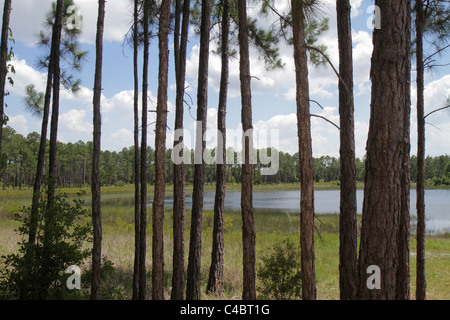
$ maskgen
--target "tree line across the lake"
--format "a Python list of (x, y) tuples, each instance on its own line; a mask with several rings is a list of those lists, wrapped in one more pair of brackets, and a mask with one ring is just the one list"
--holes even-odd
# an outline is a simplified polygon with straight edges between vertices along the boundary
[[(7, 157), (7, 166), (1, 171), (0, 181), (2, 188), (30, 188), (33, 184), (40, 137), (38, 133), (34, 132), (30, 133), (25, 137), (10, 127), (5, 127), (3, 135), (3, 149)], [(59, 187), (86, 187), (91, 185), (92, 161), (92, 142), (79, 141), (75, 143), (58, 143), (58, 160), (57, 165), (58, 179), (57, 183)], [(118, 152), (105, 150), (100, 152), (100, 170), (102, 186), (120, 186), (135, 183), (134, 164), (134, 145)], [(253, 180), (254, 184), (298, 183), (300, 170), (298, 152), (292, 155), (278, 150), (279, 165), (277, 173), (273, 175), (261, 175), (261, 170), (264, 166), (258, 156)], [(425, 169), (426, 185), (431, 186), (450, 186), (450, 155), (442, 155), (433, 157), (428, 155), (425, 160)], [(340, 180), (340, 158), (328, 156), (313, 158), (314, 174), (314, 182), (332, 182)], [(241, 183), (241, 169), (238, 163), (238, 152), (233, 150), (235, 157), (235, 164), (226, 164), (226, 183)], [(155, 181), (155, 154), (153, 148), (147, 146), (147, 174), (149, 178), (148, 183), (153, 185)], [(172, 149), (167, 149), (165, 154), (166, 166), (166, 184), (174, 184), (173, 166), (171, 160)], [(206, 165), (205, 176), (205, 183), (215, 184), (217, 180), (215, 163)], [(356, 180), (364, 183), (364, 159), (356, 158)], [(193, 164), (185, 164), (186, 183), (193, 184), (194, 168)], [(411, 158), (411, 181), (415, 183), (417, 175), (417, 158), (414, 154)], [(192, 151), (192, 163), (194, 155)], [(256, 152), (260, 152), (259, 148)]]

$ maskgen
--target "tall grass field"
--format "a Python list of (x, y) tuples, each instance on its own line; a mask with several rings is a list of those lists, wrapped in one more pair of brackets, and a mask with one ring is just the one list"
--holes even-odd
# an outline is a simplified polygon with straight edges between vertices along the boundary
[[(131, 299), (134, 256), (134, 221), (133, 186), (102, 188), (102, 215), (103, 235), (102, 250), (105, 266), (102, 278), (102, 299)], [(203, 215), (202, 250), (202, 299), (242, 299), (242, 241), (240, 212), (225, 212), (224, 294), (219, 297), (205, 294), (211, 256), (213, 225), (213, 211), (205, 211)], [(320, 214), (315, 221), (316, 228), (315, 239), (315, 262), (318, 299), (327, 300), (339, 300), (339, 216), (335, 214)], [(266, 211), (255, 211), (256, 249), (257, 269), (261, 267), (263, 257), (271, 253), (275, 245), (285, 240), (289, 240), (300, 248), (300, 223), (299, 214), (294, 214)], [(427, 300), (450, 300), (450, 235), (446, 234), (426, 237), (426, 258)], [(21, 212), (22, 208), (31, 204), (31, 190), (2, 190), (0, 194), (0, 256), (17, 252), (20, 236), (16, 230), (20, 225), (13, 218), (15, 213)], [(165, 276), (164, 280), (166, 299), (170, 299), (172, 270), (172, 249), (173, 245), (172, 226), (172, 210), (168, 208), (165, 213), (164, 231)], [(151, 223), (152, 209), (148, 206), (147, 262), (148, 296), (151, 296), (151, 250), (152, 246)], [(410, 236), (411, 298), (415, 299), (415, 258), (416, 244), (414, 235)], [(190, 211), (188, 207), (186, 213), (185, 246), (186, 269), (188, 256), (190, 223)], [(255, 190), (271, 190), (278, 188), (285, 190), (294, 190), (299, 186), (286, 185), (282, 186), (255, 186)], [(84, 282), (78, 298), (89, 298), (89, 282)], [(90, 206), (90, 191), (86, 189), (85, 202), (86, 208)], [(82, 272), (88, 272), (91, 263), (87, 260), (82, 267)], [(69, 194), (75, 194), (79, 189), (60, 190)], [(322, 185), (317, 188), (335, 188), (337, 185)], [(227, 186), (227, 190), (239, 190), (239, 186)], [(153, 195), (153, 188), (149, 186), (149, 200)], [(166, 196), (170, 197), (172, 189), (168, 187)], [(206, 190), (213, 191), (214, 186), (206, 186)], [(257, 277), (257, 288), (262, 282)], [(0, 260), (0, 269), (5, 266)], [(188, 186), (186, 193), (192, 191)]]

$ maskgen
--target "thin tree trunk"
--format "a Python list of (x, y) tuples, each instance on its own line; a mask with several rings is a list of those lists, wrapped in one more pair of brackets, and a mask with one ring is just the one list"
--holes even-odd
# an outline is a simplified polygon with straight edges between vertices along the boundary
[[(174, 196), (173, 219), (173, 235), (174, 239), (173, 256), (173, 271), (171, 300), (182, 300), (184, 296), (185, 284), (184, 274), (185, 270), (184, 261), (184, 242), (185, 220), (185, 167), (183, 162), (179, 164), (174, 164)], [(175, 48), (180, 48), (175, 52), (176, 61), (177, 85), (176, 108), (175, 130), (183, 130), (184, 100), (185, 85), (186, 63), (187, 44), (190, 12), (190, 0), (184, 0), (183, 13), (183, 17), (181, 25), (181, 35), (175, 34)], [(176, 34), (180, 30), (179, 26), (181, 17), (181, 0), (177, 0), (177, 14), (178, 24), (175, 29)], [(184, 156), (184, 150), (183, 136), (180, 136), (178, 143), (174, 140), (174, 145), (181, 144), (180, 158)]]
[[(52, 205), (54, 205), (54, 201), (56, 190), (57, 168), (57, 153), (57, 134), (58, 128), (59, 106), (60, 76), (60, 47), (62, 28), (63, 4), (63, 0), (58, 0), (56, 6), (56, 12), (53, 33), (54, 46), (53, 55), (54, 62), (53, 71), (53, 91), (52, 112), (51, 125), (50, 140), (48, 184), (47, 211), (46, 209), (44, 220), (45, 221), (44, 228), (43, 245), (44, 247), (53, 240), (54, 235), (52, 231), (53, 215)], [(46, 300), (48, 295), (48, 289), (51, 284), (51, 279), (48, 278), (49, 269), (51, 268), (51, 257), (45, 255), (42, 267), (43, 271), (42, 273), (43, 283), (45, 283), (43, 290), (39, 294), (39, 299)]]
[(4, 103), (5, 89), (6, 79), (8, 71), (7, 62), (8, 51), (9, 31), (10, 16), (11, 10), (11, 0), (5, 0), (4, 5), (3, 13), (2, 32), (1, 38), (0, 61), (0, 158), (2, 155), (2, 135), (4, 123)]
[(48, 68), (46, 90), (44, 100), (43, 116), (42, 120), (40, 140), (36, 171), (33, 188), (33, 194), (31, 211), (30, 216), (30, 221), (29, 244), (34, 245), (36, 238), (36, 232), (38, 220), (38, 210), (40, 195), (42, 180), (45, 164), (45, 159), (47, 140), (48, 124), (49, 120), (51, 97), (53, 82), (53, 78), (55, 59), (55, 46), (57, 33), (55, 32), (56, 24), (53, 26), (51, 50)]
[[(396, 300), (410, 300), (410, 250), (409, 246), (410, 242), (410, 182), (411, 178), (410, 153), (411, 146), (410, 137), (411, 98), (410, 84), (411, 74), (411, 68), (405, 69), (404, 78), (409, 80), (406, 86), (407, 91), (404, 97), (405, 101), (404, 103), (403, 118), (404, 123), (403, 140), (402, 178), (401, 203), (401, 207), (399, 225), (399, 231), (397, 241), (397, 246), (399, 261), (399, 265), (397, 273), (396, 296)], [(411, 34), (411, 7), (409, 3), (407, 15), (408, 32)], [(409, 50), (409, 61), (411, 61), (411, 50)]]
[(239, 29), (240, 67), (241, 99), (242, 107), (241, 114), (241, 118), (243, 130), (243, 157), (242, 174), (241, 197), (242, 225), (243, 249), (243, 300), (252, 300), (256, 299), (256, 294), (255, 283), (256, 279), (255, 268), (255, 238), (253, 200), (252, 194), (253, 186), (253, 127), (252, 123), (251, 82), (249, 53), (247, 15), (247, 1), (239, 1), (238, 7)]
[[(381, 9), (382, 23), (381, 29), (375, 29), (373, 38), (374, 48), (371, 73), (372, 85), (372, 94), (370, 124), (367, 146), (367, 155), (365, 177), (365, 184), (359, 262), (359, 287), (358, 294), (360, 299), (395, 299), (397, 295), (399, 264), (402, 263), (399, 251), (400, 224), (402, 217), (402, 203), (404, 190), (402, 186), (404, 179), (405, 133), (409, 124), (405, 120), (409, 107), (410, 81), (408, 77), (411, 64), (410, 59), (411, 30), (410, 19), (410, 0), (389, 1), (385, 0), (378, 0), (374, 3)], [(371, 271), (375, 265), (380, 273)], [(380, 284), (379, 290), (371, 286)], [(397, 23), (387, 23), (393, 21)]]
[(146, 204), (147, 198), (147, 138), (148, 114), (148, 76), (149, 54), (149, 0), (144, 0), (144, 20), (143, 24), (144, 32), (143, 82), (142, 93), (142, 126), (141, 145), (140, 182), (141, 184), (140, 207), (140, 263), (139, 270), (140, 274), (139, 279), (140, 283), (139, 288), (139, 296), (140, 300), (146, 300), (146, 268), (145, 264), (146, 260), (146, 238), (147, 216)]
[(197, 120), (196, 137), (195, 156), (192, 211), (189, 254), (188, 263), (188, 273), (186, 293), (187, 300), (200, 300), (201, 248), (202, 222), (204, 188), (205, 178), (205, 165), (203, 157), (203, 153), (206, 145), (203, 139), (206, 128), (207, 108), (208, 80), (209, 52), (211, 3), (207, 0), (202, 0), (202, 8), (200, 44), (199, 70), (198, 81), (197, 108)]
[(416, 1), (416, 21), (415, 21), (417, 45), (416, 51), (417, 77), (417, 124), (418, 136), (417, 159), (417, 178), (416, 195), (417, 224), (416, 233), (417, 244), (416, 267), (416, 300), (426, 300), (426, 294), (425, 259), (425, 204), (424, 200), (425, 178), (425, 129), (424, 106), (424, 78), (423, 45), (423, 38), (425, 18), (422, 1)]
[(135, 189), (134, 210), (135, 216), (134, 220), (135, 224), (135, 252), (133, 278), (133, 292), (132, 299), (135, 300), (139, 299), (140, 269), (140, 171), (139, 148), (139, 116), (138, 112), (139, 90), (138, 59), (138, 34), (139, 12), (139, 0), (135, 0), (134, 5), (134, 19), (133, 42), (133, 59), (134, 81), (134, 179)]
[(314, 242), (314, 183), (313, 170), (312, 149), (311, 128), (309, 104), (309, 90), (308, 73), (304, 25), (303, 8), (304, 4), (302, 0), (292, 0), (293, 29), (294, 45), (294, 57), (296, 69), (297, 101), (297, 113), (299, 144), (300, 176), (301, 186), (300, 216), (301, 220), (300, 232), (301, 250), (302, 286), (302, 296), (304, 300), (316, 300), (316, 294), (315, 265)]
[(341, 181), (340, 204), (340, 279), (340, 296), (341, 300), (352, 300), (356, 299), (357, 287), (357, 217), (356, 184), (355, 146), (354, 133), (354, 114), (353, 91), (353, 63), (352, 46), (351, 23), (351, 8), (349, 0), (336, 0), (339, 47), (340, 74), (339, 89), (340, 129), (340, 157)]
[(32, 206), (30, 216), (29, 245), (34, 245), (36, 238), (36, 232), (38, 220), (38, 210), (40, 195), (43, 174), (45, 163), (45, 157), (47, 141), (47, 135), (49, 118), (51, 97), (53, 79), (54, 53), (54, 37), (52, 37), (52, 43), (47, 78), (46, 91), (44, 101), (43, 116), (42, 120), (40, 140), (36, 171), (33, 188)]
[(223, 294), (223, 270), (224, 248), (224, 211), (226, 180), (226, 116), (227, 98), (229, 74), (229, 42), (230, 10), (230, 0), (222, 0), (222, 7), (223, 12), (222, 19), (221, 57), (222, 66), (219, 98), (217, 130), (221, 133), (218, 137), (217, 148), (216, 183), (216, 189), (214, 207), (214, 218), (213, 241), (208, 284), (206, 291), (218, 295)]
[(49, 166), (48, 191), (48, 204), (51, 205), (54, 199), (56, 191), (57, 167), (57, 134), (58, 130), (59, 108), (60, 84), (60, 48), (62, 28), (63, 2), (58, 1), (56, 4), (61, 6), (60, 12), (56, 11), (56, 16), (55, 25), (57, 25), (53, 32), (56, 32), (54, 54), (53, 83), (53, 91), (52, 110), (50, 134)]
[(91, 300), (98, 300), (100, 297), (100, 278), (101, 262), (102, 228), (101, 219), (100, 164), (101, 138), (101, 103), (102, 81), (103, 42), (103, 37), (105, 14), (105, 0), (98, 0), (98, 16), (96, 42), (96, 59), (95, 76), (93, 106), (93, 124), (94, 128), (93, 141), (93, 155), (91, 183), (92, 197), (92, 211), (93, 233), (92, 268)]
[(160, 60), (159, 71), (159, 76), (156, 131), (155, 146), (155, 159), (156, 173), (155, 190), (153, 208), (153, 237), (152, 254), (153, 258), (152, 279), (152, 296), (153, 300), (164, 300), (164, 288), (163, 284), (164, 272), (163, 233), (164, 205), (165, 191), (165, 156), (166, 138), (167, 116), (167, 105), (168, 69), (169, 57), (168, 38), (170, 23), (170, 0), (162, 0), (159, 34), (159, 56)]

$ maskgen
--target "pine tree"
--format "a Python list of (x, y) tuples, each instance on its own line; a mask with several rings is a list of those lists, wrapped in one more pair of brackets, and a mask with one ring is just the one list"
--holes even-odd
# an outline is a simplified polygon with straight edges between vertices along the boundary
[[(358, 298), (363, 299), (397, 299), (401, 286), (399, 274), (402, 269), (403, 260), (401, 250), (409, 243), (404, 243), (403, 232), (400, 227), (406, 210), (403, 206), (405, 190), (403, 186), (405, 179), (405, 151), (408, 147), (409, 140), (405, 140), (405, 134), (409, 129), (409, 123), (406, 119), (410, 109), (411, 31), (410, 15), (411, 1), (407, 0), (396, 1), (378, 0), (374, 3), (381, 10), (382, 22), (381, 29), (375, 28), (373, 38), (374, 48), (371, 73), (372, 85), (372, 96), (369, 133), (367, 143), (367, 154), (365, 174), (365, 185), (358, 270), (359, 278)], [(375, 265), (382, 273), (379, 278), (380, 290), (372, 290), (367, 281)], [(389, 21), (396, 21), (395, 25)]]
[(2, 156), (2, 135), (4, 123), (4, 107), (5, 87), (8, 70), (7, 62), (8, 56), (8, 44), (10, 33), (9, 23), (10, 19), (10, 15), (12, 8), (12, 0), (5, 0), (4, 3), (3, 15), (2, 30), (1, 40), (0, 59), (0, 161)]
[(353, 83), (353, 63), (351, 25), (351, 9), (349, 0), (336, 0), (339, 48), (340, 74), (339, 89), (340, 131), (340, 172), (341, 174), (340, 211), (340, 298), (343, 300), (356, 298), (357, 286), (357, 258), (356, 191), (356, 172), (355, 155), (354, 122)]
[(97, 300), (100, 298), (100, 272), (101, 268), (102, 236), (101, 209), (101, 194), (100, 189), (101, 185), (100, 178), (100, 161), (101, 139), (101, 103), (102, 81), (103, 42), (103, 38), (106, 0), (98, 0), (98, 16), (96, 42), (96, 61), (93, 106), (93, 125), (94, 129), (93, 140), (92, 178), (91, 179), (92, 183), (91, 187), (92, 193), (92, 211), (93, 233), (92, 268), (91, 300)]
[(302, 278), (302, 298), (305, 300), (316, 300), (316, 294), (315, 265), (314, 246), (314, 184), (312, 154), (311, 128), (309, 104), (309, 88), (307, 58), (307, 51), (305, 37), (305, 14), (304, 1), (300, 0), (292, 0), (292, 16), (293, 32), (294, 54), (296, 73), (297, 97), (297, 117), (299, 141), (300, 174), (301, 188), (300, 217), (301, 215), (301, 256)]
[[(173, 259), (173, 271), (171, 300), (182, 300), (184, 296), (185, 284), (184, 275), (185, 269), (184, 264), (184, 246), (185, 214), (185, 168), (183, 162), (179, 164), (174, 164), (174, 196), (173, 219), (173, 234), (174, 238)], [(190, 0), (184, 0), (182, 11), (181, 0), (177, 0), (176, 3), (174, 43), (175, 49), (175, 59), (177, 88), (176, 99), (176, 109), (175, 130), (183, 130), (184, 100), (186, 68), (186, 60), (189, 24), (190, 12)], [(184, 147), (183, 136), (179, 136), (178, 142), (174, 140), (174, 145), (181, 145), (179, 157), (184, 158)]]
[(206, 128), (208, 85), (208, 76), (209, 56), (211, 4), (209, 0), (202, 0), (200, 47), (197, 100), (197, 119), (194, 172), (194, 183), (191, 225), (187, 278), (186, 297), (189, 300), (200, 300), (201, 249), (202, 222), (205, 173), (205, 165), (203, 156), (206, 145), (203, 139)]
[(162, 0), (159, 28), (159, 54), (160, 58), (159, 67), (159, 76), (156, 129), (155, 146), (155, 161), (156, 171), (155, 192), (153, 204), (153, 232), (152, 255), (153, 259), (152, 278), (152, 300), (164, 300), (164, 288), (163, 284), (164, 276), (163, 232), (164, 207), (165, 189), (165, 148), (166, 144), (167, 110), (168, 69), (169, 57), (168, 39), (170, 23), (170, 0)]

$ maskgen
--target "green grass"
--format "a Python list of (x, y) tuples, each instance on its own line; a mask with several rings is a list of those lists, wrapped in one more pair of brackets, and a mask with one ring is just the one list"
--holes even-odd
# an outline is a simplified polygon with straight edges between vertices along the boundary
[[(114, 263), (113, 272), (109, 272), (104, 284), (107, 297), (114, 299), (130, 299), (134, 256), (134, 227), (133, 188), (127, 186), (102, 189), (103, 256)], [(315, 246), (317, 289), (319, 299), (339, 299), (339, 256), (339, 215), (330, 214), (328, 215), (319, 215), (316, 223)], [(276, 243), (287, 239), (299, 244), (300, 238), (299, 230), (300, 222), (299, 215), (265, 211), (255, 211), (255, 219), (257, 268), (262, 258)], [(242, 241), (240, 212), (226, 211), (225, 216), (226, 229), (224, 237), (225, 245), (224, 268), (224, 294), (220, 299), (240, 299), (242, 292)], [(427, 299), (450, 299), (450, 235), (428, 236), (426, 240)], [(31, 190), (18, 191), (0, 192), (0, 255), (17, 252), (19, 236), (14, 230), (18, 228), (17, 222), (13, 221), (13, 214), (19, 212), (21, 207), (29, 205), (31, 201)], [(203, 218), (202, 249), (202, 299), (217, 299), (205, 293), (210, 261), (210, 254), (212, 245), (213, 211), (205, 211)], [(170, 297), (170, 288), (172, 268), (172, 210), (166, 210), (164, 224), (165, 284), (166, 298)], [(151, 285), (151, 207), (148, 211), (147, 242), (148, 287)], [(411, 235), (411, 297), (414, 298), (415, 284), (415, 238)], [(189, 209), (186, 213), (185, 247), (186, 269), (189, 248), (190, 214)], [(258, 186), (255, 190), (274, 190), (273, 186)], [(228, 191), (239, 190), (239, 184), (226, 187)], [(74, 194), (78, 188), (63, 190), (68, 193)], [(89, 206), (89, 193), (85, 197)], [(207, 190), (213, 190), (213, 186), (207, 186)], [(149, 188), (150, 199), (153, 190)], [(170, 185), (166, 190), (171, 191)]]

